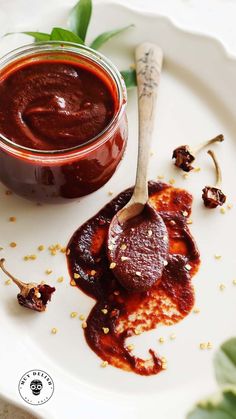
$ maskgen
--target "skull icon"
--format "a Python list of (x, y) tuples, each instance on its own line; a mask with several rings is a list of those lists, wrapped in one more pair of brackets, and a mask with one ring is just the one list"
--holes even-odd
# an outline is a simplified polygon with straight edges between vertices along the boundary
[(39, 380), (32, 380), (30, 384), (30, 389), (31, 389), (33, 394), (35, 395), (39, 395), (43, 387), (43, 385), (41, 381)]

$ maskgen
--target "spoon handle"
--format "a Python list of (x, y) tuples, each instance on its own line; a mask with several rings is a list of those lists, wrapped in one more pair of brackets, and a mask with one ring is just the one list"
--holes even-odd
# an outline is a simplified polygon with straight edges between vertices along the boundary
[(135, 187), (132, 200), (140, 203), (144, 205), (148, 199), (148, 181), (147, 177), (148, 173), (148, 164), (150, 153), (150, 148), (154, 123), (157, 94), (159, 84), (163, 58), (163, 53), (160, 47), (151, 43), (146, 42), (141, 44), (136, 48), (135, 55), (137, 77), (138, 93), (139, 125), (138, 161)]

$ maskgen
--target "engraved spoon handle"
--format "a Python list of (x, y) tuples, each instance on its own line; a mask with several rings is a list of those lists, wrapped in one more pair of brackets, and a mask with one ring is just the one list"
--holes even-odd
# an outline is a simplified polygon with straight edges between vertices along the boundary
[(138, 93), (139, 125), (139, 135), (138, 158), (135, 187), (132, 199), (133, 202), (138, 202), (144, 205), (148, 199), (148, 181), (147, 177), (148, 173), (148, 164), (154, 123), (157, 93), (159, 84), (163, 58), (163, 53), (160, 47), (151, 43), (146, 42), (141, 44), (136, 48), (135, 55), (137, 77)]

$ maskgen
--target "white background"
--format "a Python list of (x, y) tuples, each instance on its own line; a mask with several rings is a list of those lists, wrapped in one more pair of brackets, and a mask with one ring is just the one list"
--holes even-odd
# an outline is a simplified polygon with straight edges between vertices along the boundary
[[(174, 20), (177, 25), (188, 30), (208, 34), (220, 39), (230, 53), (236, 56), (236, 27), (235, 23), (236, 9), (236, 0), (144, 0), (120, 0), (119, 2), (134, 7), (167, 16)], [(4, 402), (0, 400), (0, 418), (5, 419), (29, 419), (33, 418)], [(11, 10), (17, 2), (17, 7), (23, 0), (0, 0), (0, 14), (6, 15), (6, 31), (14, 31), (14, 26), (15, 22), (11, 22)], [(56, 0), (47, 0), (50, 2), (56, 6)], [(72, 3), (72, 1), (65, 0), (65, 4)], [(40, 0), (37, 4), (37, 8), (40, 7)], [(36, 6), (35, 2), (31, 2), (32, 6)], [(24, 15), (24, 9), (22, 9), (22, 18)], [(99, 1), (94, 0), (94, 4)], [(2, 33), (3, 28), (0, 29)], [(64, 419), (66, 418), (57, 418)]]

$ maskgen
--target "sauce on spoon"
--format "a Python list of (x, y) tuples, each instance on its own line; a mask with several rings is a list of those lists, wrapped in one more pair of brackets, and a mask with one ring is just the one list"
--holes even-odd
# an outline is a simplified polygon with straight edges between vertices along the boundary
[(130, 291), (146, 291), (161, 277), (168, 255), (169, 242), (167, 229), (162, 218), (148, 202), (141, 213), (127, 222), (121, 223), (117, 222), (112, 224), (109, 233), (108, 257), (110, 261), (110, 268), (113, 269), (114, 274), (124, 288)]

